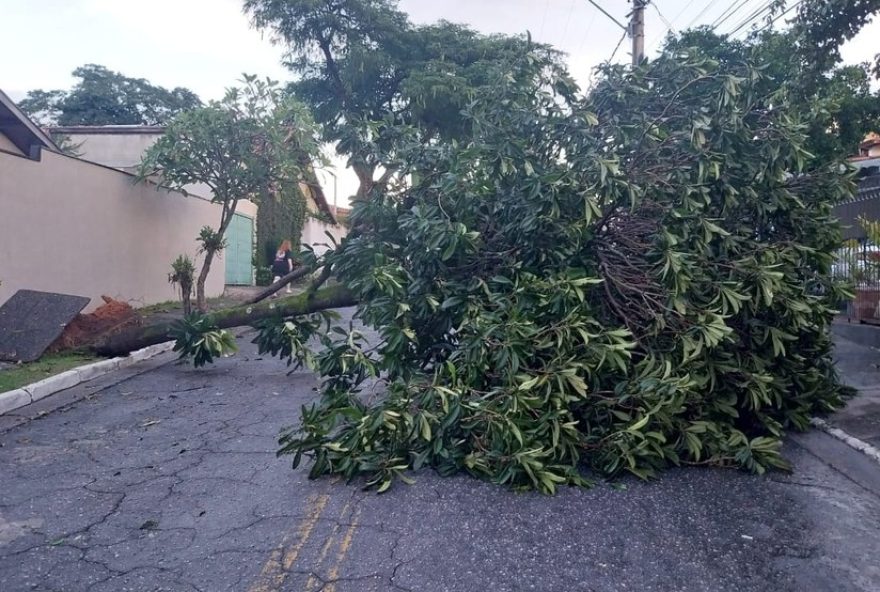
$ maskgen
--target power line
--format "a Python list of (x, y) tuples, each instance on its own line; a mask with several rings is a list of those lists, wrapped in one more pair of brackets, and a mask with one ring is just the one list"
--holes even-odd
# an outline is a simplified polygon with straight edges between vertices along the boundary
[(667, 27), (666, 31), (671, 31), (675, 32), (673, 25), (662, 13), (657, 5), (657, 1), (650, 3), (654, 8), (662, 22)]
[(542, 37), (543, 35), (544, 28), (549, 6), (550, 0), (546, 0), (545, 4), (545, 8), (542, 17), (539, 35), (537, 36)]
[(774, 0), (767, 0), (767, 2), (752, 13), (732, 29), (725, 34), (729, 37), (731, 37), (737, 34), (738, 32), (752, 24), (756, 21), (760, 19), (764, 12), (768, 12), (772, 7)]
[(792, 10), (802, 3), (803, 0), (799, 0), (794, 4), (788, 8), (776, 17), (769, 21), (765, 26), (758, 30), (754, 33), (760, 33), (769, 28), (777, 21), (779, 20)]
[(566, 18), (565, 27), (562, 34), (561, 39), (560, 46), (562, 46), (567, 38), (568, 33), (575, 4), (577, 0), (571, 0), (569, 10)]
[(703, 9), (685, 28), (689, 29), (715, 4), (717, 0), (711, 0)]
[(579, 45), (577, 53), (580, 53), (581, 49), (582, 49), (595, 22), (597, 14), (591, 11), (591, 18), (583, 34), (580, 45)]
[(593, 0), (588, 0), (590, 3), (616, 24), (622, 29), (627, 32), (628, 28), (622, 24)]
[[(696, 0), (690, 0), (686, 6), (673, 18), (671, 23), (663, 33), (655, 38), (650, 45), (650, 50), (657, 46), (661, 42), (668, 32), (674, 28), (672, 25), (681, 17), (694, 2)], [(658, 12), (659, 15), (659, 9)]]
[(623, 41), (626, 37), (628, 31), (625, 30), (618, 43), (611, 55), (611, 56), (608, 61), (609, 63), (612, 62)]
[(739, 4), (735, 3), (735, 2), (731, 4), (729, 8), (726, 10), (710, 25), (713, 30), (722, 24), (737, 12), (743, 7), (743, 5), (747, 4), (750, 0), (740, 0)]

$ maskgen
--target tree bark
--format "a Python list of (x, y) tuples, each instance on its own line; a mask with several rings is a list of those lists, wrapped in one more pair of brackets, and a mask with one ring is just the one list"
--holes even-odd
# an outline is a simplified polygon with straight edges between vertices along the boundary
[(305, 276), (317, 269), (307, 266), (303, 266), (288, 273), (262, 291), (257, 294), (246, 302), (246, 304), (255, 304), (274, 294), (290, 282)]
[[(252, 305), (247, 305), (220, 310), (210, 313), (219, 328), (228, 328), (249, 325), (259, 320), (275, 316), (282, 317), (290, 317), (330, 309), (346, 307), (357, 304), (355, 297), (342, 286), (330, 286), (310, 294), (305, 293), (275, 301)], [(175, 323), (163, 323), (144, 327), (135, 327), (107, 337), (95, 344), (92, 348), (98, 354), (108, 356), (123, 355), (135, 350), (172, 339), (170, 335)]]
[(205, 256), (196, 284), (196, 305), (198, 310), (203, 313), (206, 311), (205, 283), (215, 254), (215, 250), (207, 250)]

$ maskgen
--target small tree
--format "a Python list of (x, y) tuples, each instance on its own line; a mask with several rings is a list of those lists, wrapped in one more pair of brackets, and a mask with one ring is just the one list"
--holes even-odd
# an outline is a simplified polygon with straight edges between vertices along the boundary
[(168, 281), (179, 289), (184, 312), (187, 316), (192, 312), (191, 301), (192, 290), (195, 271), (195, 267), (191, 258), (186, 255), (179, 255), (176, 260), (172, 262), (172, 272), (168, 274)]
[(222, 100), (181, 114), (171, 122), (162, 138), (146, 152), (140, 168), (140, 179), (158, 175), (163, 186), (184, 191), (194, 185), (203, 184), (211, 189), (213, 202), (222, 205), (218, 228), (204, 227), (198, 238), (204, 258), (196, 283), (196, 300), (198, 309), (203, 312), (206, 306), (204, 285), (213, 262), (225, 245), (225, 233), (242, 198), (257, 202), (264, 196), (274, 196), (282, 187), (296, 182), (319, 153), (314, 124), (306, 108), (295, 99), (283, 97), (275, 82), (245, 75), (243, 88), (229, 88)]

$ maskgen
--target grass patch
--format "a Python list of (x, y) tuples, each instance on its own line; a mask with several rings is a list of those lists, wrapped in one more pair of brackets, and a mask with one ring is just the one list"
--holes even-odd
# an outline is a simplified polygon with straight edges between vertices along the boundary
[(0, 392), (10, 391), (84, 364), (101, 359), (88, 353), (76, 351), (78, 352), (62, 352), (44, 355), (41, 359), (28, 363), (20, 364), (0, 370)]
[(182, 309), (182, 302), (170, 300), (141, 307), (135, 309), (137, 313), (145, 316), (163, 312), (167, 312), (179, 309)]

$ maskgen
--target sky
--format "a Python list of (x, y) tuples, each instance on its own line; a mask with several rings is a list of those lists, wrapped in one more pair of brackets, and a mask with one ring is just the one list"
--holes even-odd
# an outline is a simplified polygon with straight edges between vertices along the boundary
[[(252, 30), (238, 0), (0, 0), (2, 18), (0, 88), (17, 101), (32, 89), (67, 89), (73, 84), (72, 69), (91, 62), (169, 88), (185, 85), (204, 99), (216, 99), (245, 72), (284, 81), (291, 77), (281, 64), (282, 48), (272, 44), (269, 35)], [(415, 23), (430, 23), (441, 19), (466, 24), (481, 32), (515, 34), (529, 31), (535, 40), (551, 44), (566, 53), (570, 71), (582, 85), (588, 84), (593, 67), (610, 57), (624, 32), (587, 0), (400, 0), (399, 5)], [(653, 54), (671, 25), (674, 30), (718, 22), (728, 8), (742, 6), (717, 27), (721, 33), (729, 32), (767, 0), (653, 0), (646, 12), (646, 53)], [(846, 63), (869, 61), (880, 49), (880, 19), (876, 19), (841, 49)], [(346, 197), (356, 190), (356, 177), (344, 168), (344, 161), (333, 159), (337, 181), (335, 191), (340, 206), (346, 205)], [(620, 22), (625, 22), (631, 5), (625, 0), (594, 0)], [(629, 39), (624, 39), (615, 56), (615, 62), (629, 61)], [(334, 177), (324, 173), (323, 178), (328, 196), (334, 195)]]

